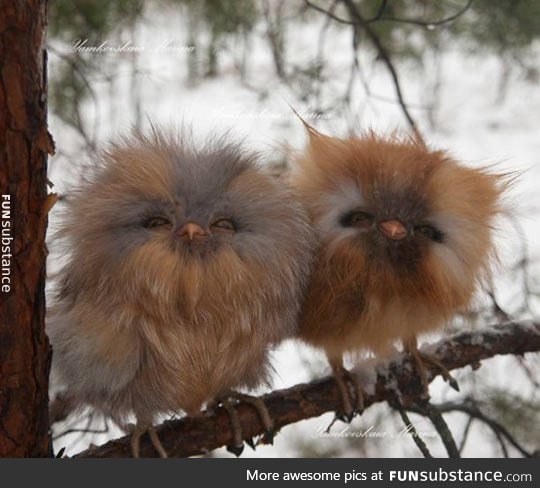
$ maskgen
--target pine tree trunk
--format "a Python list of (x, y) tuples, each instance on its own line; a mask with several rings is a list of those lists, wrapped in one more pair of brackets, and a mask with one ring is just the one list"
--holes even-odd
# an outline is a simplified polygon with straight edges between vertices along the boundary
[(0, 457), (42, 457), (50, 455), (50, 444), (48, 430), (48, 377), (50, 361), (50, 349), (44, 327), (45, 300), (44, 291), (46, 250), (44, 240), (48, 209), (51, 200), (47, 198), (46, 177), (47, 153), (53, 153), (52, 142), (47, 131), (46, 108), (46, 54), (44, 46), (46, 23), (46, 0), (0, 0), (0, 178), (1, 220), (0, 327)]

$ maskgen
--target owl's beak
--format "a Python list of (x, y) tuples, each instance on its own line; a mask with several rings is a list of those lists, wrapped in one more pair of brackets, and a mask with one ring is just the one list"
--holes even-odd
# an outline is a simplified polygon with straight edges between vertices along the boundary
[(380, 232), (388, 238), (392, 240), (402, 240), (407, 236), (408, 232), (405, 226), (398, 220), (393, 219), (378, 223), (378, 228)]
[(188, 240), (190, 241), (203, 239), (207, 237), (207, 234), (205, 230), (197, 224), (192, 222), (189, 222), (184, 225), (178, 229), (175, 232), (178, 237), (184, 240)]

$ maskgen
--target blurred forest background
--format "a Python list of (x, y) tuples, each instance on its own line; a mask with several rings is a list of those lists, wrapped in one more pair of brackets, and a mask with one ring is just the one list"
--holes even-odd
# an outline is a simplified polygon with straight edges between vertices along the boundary
[[(291, 152), (302, 147), (304, 130), (289, 108), (289, 104), (319, 130), (335, 134), (368, 128), (387, 131), (397, 128), (420, 130), (431, 144), (446, 148), (468, 164), (496, 164), (498, 168), (523, 172), (508, 203), (512, 214), (500, 223), (501, 264), (491, 290), (480, 296), (467, 316), (458, 317), (448, 328), (480, 327), (509, 319), (526, 319), (539, 315), (540, 210), (540, 136), (540, 2), (529, 0), (146, 0), (57, 0), (50, 3), (48, 44), (50, 124), (58, 152), (50, 164), (50, 179), (60, 193), (102, 143), (133, 126), (144, 127), (149, 121), (192, 125), (196, 135), (227, 126), (263, 152), (270, 164), (286, 164)], [(462, 390), (459, 395), (438, 379), (430, 387), (435, 403), (445, 415), (463, 456), (531, 456), (540, 450), (540, 359), (532, 355), (526, 359), (515, 357), (491, 359), (479, 371), (462, 370), (456, 375)], [(420, 456), (409, 436), (399, 434), (405, 427), (390, 406), (377, 404), (355, 419), (349, 428), (357, 437), (329, 437), (321, 434), (332, 419), (331, 414), (285, 428), (272, 447), (261, 447), (250, 456)], [(81, 418), (71, 418), (53, 425), (56, 449), (66, 447), (68, 455), (121, 434), (90, 412)], [(319, 354), (291, 342), (276, 352), (276, 387), (287, 386), (329, 373)], [(440, 439), (436, 435), (425, 439), (434, 455), (445, 455)], [(428, 420), (412, 412), (411, 419), (419, 431), (432, 431)], [(361, 435), (368, 431), (396, 433), (392, 440)], [(342, 431), (346, 424), (336, 423), (331, 432)], [(224, 450), (212, 454), (229, 456)]]

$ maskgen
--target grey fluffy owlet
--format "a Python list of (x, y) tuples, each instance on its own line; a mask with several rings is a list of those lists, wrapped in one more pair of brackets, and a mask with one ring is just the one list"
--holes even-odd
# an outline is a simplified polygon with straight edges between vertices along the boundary
[(54, 348), (53, 371), (77, 404), (89, 404), (120, 422), (133, 413), (140, 428), (150, 428), (158, 414), (179, 411), (196, 414), (204, 403), (219, 397), (231, 389), (256, 387), (269, 379), (269, 350), (280, 341), (295, 334), (300, 301), (310, 268), (312, 237), (306, 214), (284, 182), (257, 164), (257, 158), (226, 137), (212, 137), (199, 147), (183, 135), (153, 131), (147, 135), (136, 132), (111, 145), (98, 159), (92, 171), (68, 197), (56, 241), (65, 256), (57, 284), (56, 297), (48, 311), (47, 329)]

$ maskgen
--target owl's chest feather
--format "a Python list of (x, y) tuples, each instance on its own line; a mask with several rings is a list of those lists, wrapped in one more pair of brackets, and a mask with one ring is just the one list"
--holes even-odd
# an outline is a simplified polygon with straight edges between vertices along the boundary
[[(255, 386), (266, 372), (265, 366), (267, 359), (266, 345), (268, 340), (263, 328), (248, 314), (231, 314), (227, 321), (210, 320), (210, 316), (200, 321), (195, 320), (190, 323), (178, 322), (156, 333), (141, 336), (141, 363), (135, 382), (144, 385), (158, 385), (160, 404), (158, 410), (180, 409), (193, 413), (199, 411), (202, 404), (231, 389), (246, 386)], [(156, 331), (156, 327), (147, 327), (142, 328)], [(254, 369), (254, 364), (261, 365)]]

